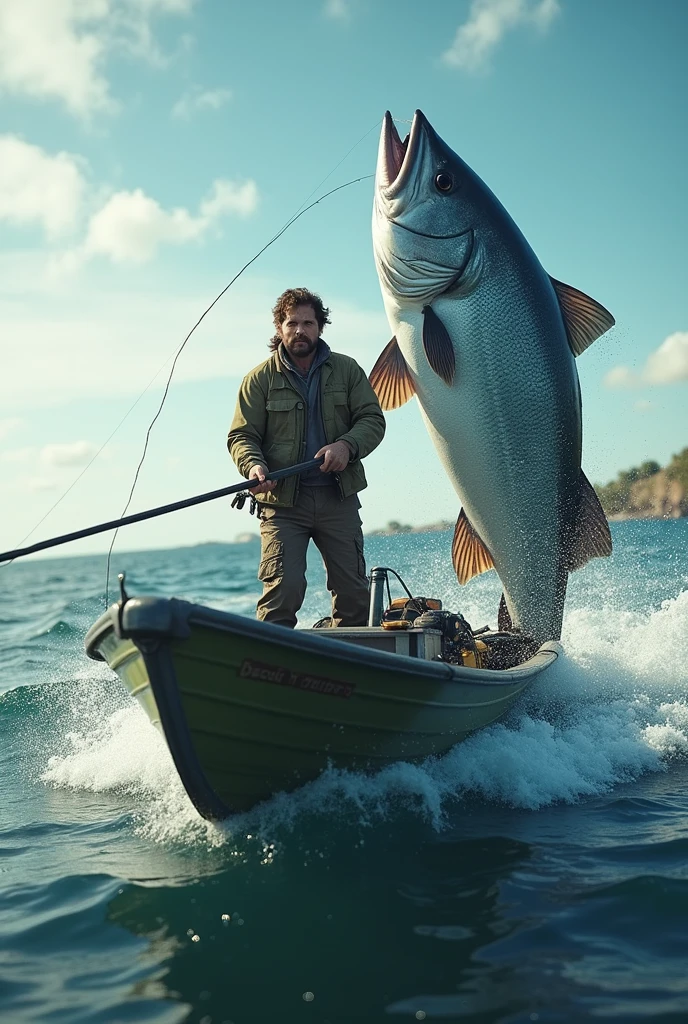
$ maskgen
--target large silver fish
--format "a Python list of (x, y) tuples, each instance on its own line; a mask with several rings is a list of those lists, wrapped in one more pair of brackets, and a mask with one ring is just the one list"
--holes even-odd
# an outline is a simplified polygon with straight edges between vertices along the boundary
[(560, 638), (568, 573), (593, 557), (610, 555), (611, 539), (606, 518), (595, 493), (581, 469), (582, 428), (580, 387), (574, 358), (615, 322), (610, 313), (587, 295), (548, 276), (516, 224), (482, 180), (439, 137), (421, 112), (416, 110), (410, 134), (402, 143), (388, 111), (381, 132), (373, 214), (374, 252), (386, 311), (394, 334), (369, 376), (384, 409), (396, 408), (416, 394), (432, 441), (462, 503), (451, 552), (460, 583), (495, 567), (505, 589), (498, 618), (502, 627), (512, 624), (541, 641)]

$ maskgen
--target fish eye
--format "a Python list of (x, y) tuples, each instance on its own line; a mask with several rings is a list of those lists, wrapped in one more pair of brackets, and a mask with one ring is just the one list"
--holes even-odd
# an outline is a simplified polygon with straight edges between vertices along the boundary
[(453, 190), (454, 184), (454, 179), (448, 172), (439, 172), (435, 178), (435, 186), (439, 192), (447, 193)]

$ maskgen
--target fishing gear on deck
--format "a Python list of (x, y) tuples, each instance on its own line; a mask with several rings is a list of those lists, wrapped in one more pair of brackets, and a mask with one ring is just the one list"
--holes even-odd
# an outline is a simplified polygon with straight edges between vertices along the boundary
[(429, 609), (414, 622), (418, 628), (434, 628), (441, 632), (443, 639), (441, 659), (448, 662), (479, 668), (483, 667), (487, 650), (484, 640), (477, 638), (469, 623), (461, 614), (442, 610)]
[(442, 604), (439, 599), (420, 597), (402, 598), (392, 600), (382, 615), (381, 626), (386, 629), (407, 628), (412, 624), (417, 625), (420, 618), (426, 613), (441, 609)]
[[(165, 514), (203, 503), (246, 490), (247, 485), (254, 487), (259, 482), (252, 480), (243, 480), (236, 484), (145, 511), (46, 540), (26, 547), (0, 553), (0, 563), (10, 561), (23, 556), (127, 525), (161, 516)], [(270, 478), (276, 481), (304, 473), (322, 464), (325, 457), (321, 456), (312, 460), (279, 470), (270, 471)]]
[[(433, 659), (454, 665), (473, 668), (506, 669), (523, 663), (535, 654), (540, 644), (533, 637), (518, 630), (507, 631), (503, 630), (493, 631), (487, 625), (475, 630), (461, 613), (444, 610), (440, 599), (413, 595), (400, 575), (390, 567), (374, 567), (370, 574), (370, 609), (368, 626), (380, 626), (386, 631), (432, 631), (440, 636), (440, 652)], [(392, 600), (389, 582), (390, 572), (398, 580), (408, 596)], [(329, 626), (329, 621), (321, 620), (316, 627)], [(385, 589), (387, 593), (387, 608), (383, 607)]]

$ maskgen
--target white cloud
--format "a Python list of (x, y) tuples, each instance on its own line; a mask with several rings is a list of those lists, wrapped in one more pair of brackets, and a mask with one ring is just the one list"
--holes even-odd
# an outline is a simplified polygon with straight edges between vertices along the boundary
[(453, 43), (442, 55), (442, 60), (449, 65), (470, 72), (477, 71), (486, 65), (492, 53), (506, 33), (521, 25), (531, 25), (543, 32), (547, 30), (553, 19), (560, 11), (558, 0), (472, 0), (467, 21), (458, 28)]
[(108, 13), (108, 0), (51, 0), (46, 5), (45, 0), (4, 0), (0, 7), (0, 84), (6, 91), (38, 98), (58, 97), (72, 112), (83, 115), (112, 106), (107, 83), (98, 68), (103, 56), (104, 44), (96, 30)]
[(0, 140), (0, 219), (15, 225), (39, 224), (51, 238), (75, 227), (83, 200), (86, 183), (81, 171), (81, 159), (63, 152), (51, 156), (39, 147), (26, 142), (14, 135), (1, 135)]
[(254, 212), (258, 204), (258, 192), (256, 184), (252, 179), (241, 184), (224, 179), (217, 179), (213, 184), (211, 194), (201, 204), (199, 217), (203, 220), (211, 220), (227, 213), (235, 213), (242, 216), (248, 216)]
[(108, 0), (109, 10), (109, 18), (106, 28), (109, 45), (114, 48), (123, 49), (152, 63), (162, 64), (166, 62), (163, 54), (155, 40), (152, 28), (152, 22), (155, 17), (170, 15), (184, 16), (191, 12), (196, 0)]
[(210, 194), (201, 202), (198, 215), (181, 206), (167, 211), (155, 200), (140, 189), (115, 193), (91, 219), (83, 249), (76, 259), (99, 255), (109, 256), (116, 263), (142, 263), (152, 258), (161, 244), (181, 244), (201, 237), (223, 216), (230, 213), (248, 217), (255, 209), (258, 202), (258, 188), (252, 180), (241, 183), (218, 179), (213, 184)]
[(655, 352), (649, 356), (643, 373), (644, 380), (648, 383), (655, 384), (668, 384), (688, 380), (688, 332), (675, 332), (667, 337)]
[(349, 19), (350, 15), (350, 8), (348, 0), (326, 0), (323, 10), (324, 15), (330, 19), (344, 21)]
[(84, 465), (96, 454), (97, 446), (85, 440), (71, 443), (54, 443), (44, 446), (40, 453), (40, 460), (46, 464), (59, 467)]
[(688, 380), (688, 332), (675, 332), (667, 337), (656, 350), (649, 355), (643, 368), (638, 374), (626, 366), (618, 366), (609, 371), (604, 379), (605, 386), (611, 389), (618, 388), (632, 388), (644, 385), (660, 385), (676, 383)]
[(197, 88), (186, 92), (174, 105), (171, 112), (173, 117), (187, 119), (194, 113), (210, 110), (215, 111), (220, 109), (231, 100), (233, 94), (230, 90), (221, 88), (203, 91)]
[(178, 208), (169, 212), (163, 209), (156, 200), (148, 196), (140, 189), (115, 193), (90, 220), (85, 247), (87, 255), (102, 254), (110, 256), (114, 262), (144, 262), (152, 257), (161, 242), (186, 242), (198, 233), (193, 216), (184, 208)]
[(11, 417), (0, 420), (0, 441), (2, 441), (22, 425), (24, 421), (17, 417)]
[(638, 374), (625, 365), (616, 366), (606, 374), (604, 378), (604, 385), (610, 389), (627, 389), (636, 387), (639, 380)]
[(151, 61), (160, 60), (160, 54), (154, 42), (151, 25), (153, 18), (160, 15), (184, 15), (190, 11), (195, 0), (0, 0), (0, 90), (37, 99), (58, 99), (74, 114), (83, 116), (114, 109), (114, 104), (103, 68), (107, 56), (113, 51), (124, 50)]
[[(82, 158), (63, 152), (52, 154), (13, 135), (0, 135), (0, 221), (21, 227), (39, 226), (51, 240), (78, 228), (83, 241), (70, 250), (48, 253), (48, 276), (54, 282), (79, 268), (85, 260), (98, 254), (109, 256), (113, 261), (142, 263), (150, 259), (161, 243), (180, 244), (202, 237), (223, 217), (230, 214), (245, 217), (253, 213), (258, 205), (258, 190), (254, 180), (238, 181), (217, 178), (195, 214), (183, 206), (167, 210), (140, 189), (124, 190), (112, 194), (103, 202), (104, 189), (96, 190), (81, 171), (85, 164)], [(97, 202), (101, 203), (84, 228), (89, 209), (93, 210)]]

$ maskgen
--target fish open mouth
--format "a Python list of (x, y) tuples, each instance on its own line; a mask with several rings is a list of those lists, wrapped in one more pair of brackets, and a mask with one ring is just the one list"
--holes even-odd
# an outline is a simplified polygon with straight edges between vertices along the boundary
[(391, 113), (387, 111), (384, 116), (380, 142), (378, 164), (378, 184), (387, 190), (396, 190), (402, 186), (412, 164), (417, 149), (420, 133), (427, 120), (419, 109), (415, 111), (410, 133), (402, 140), (393, 121)]

